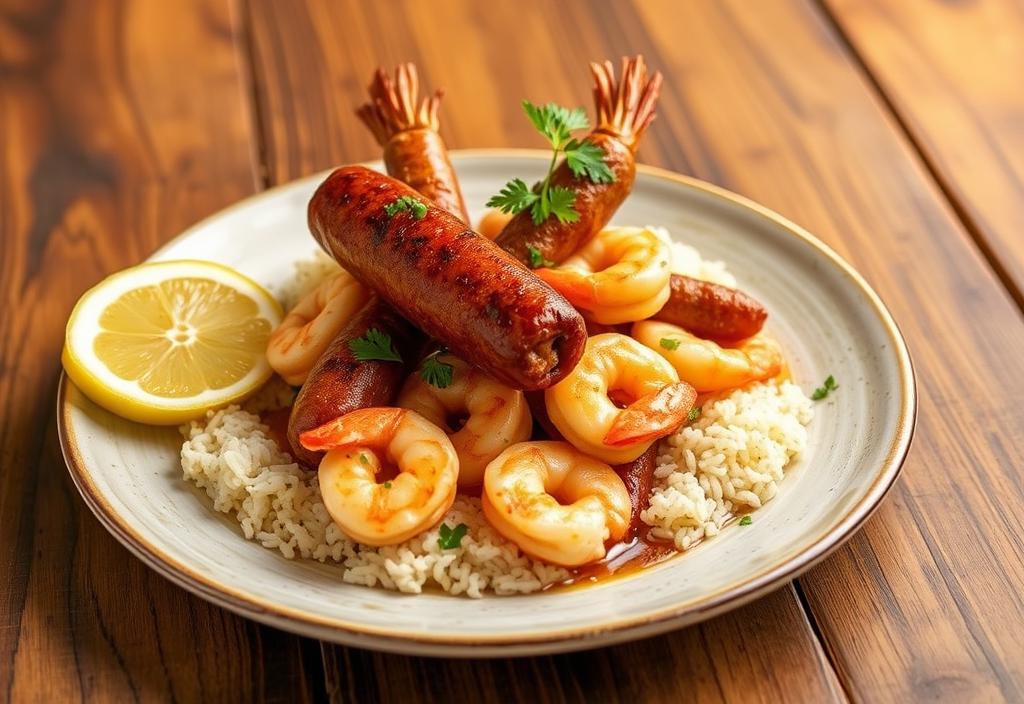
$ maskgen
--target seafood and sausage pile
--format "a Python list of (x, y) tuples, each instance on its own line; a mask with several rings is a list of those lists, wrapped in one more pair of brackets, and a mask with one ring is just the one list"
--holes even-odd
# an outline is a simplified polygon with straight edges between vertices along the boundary
[(386, 174), (360, 166), (338, 167), (317, 189), (308, 206), (308, 228), (327, 256), (302, 264), (302, 291), (287, 296), (288, 313), (269, 336), (265, 356), (278, 376), (247, 402), (212, 412), (187, 426), (181, 460), (186, 476), (208, 491), (218, 510), (235, 513), (247, 536), (287, 555), (342, 563), (344, 581), (417, 592), (428, 582), (454, 594), (516, 593), (642, 566), (687, 549), (732, 521), (750, 526), (750, 512), (774, 496), (787, 464), (804, 449), (811, 402), (788, 378), (781, 345), (761, 330), (769, 313), (742, 290), (720, 262), (707, 262), (660, 227), (609, 227), (609, 222), (634, 185), (636, 148), (654, 117), (661, 79), (639, 57), (623, 60), (618, 76), (610, 62), (591, 65), (597, 118), (592, 130), (584, 110), (523, 103), (527, 117), (552, 146), (551, 168), (534, 186), (514, 178), (486, 204), (492, 209), (474, 229), (438, 127), (439, 93), (420, 99), (415, 68), (402, 65), (393, 77), (379, 70), (358, 113), (382, 147)]

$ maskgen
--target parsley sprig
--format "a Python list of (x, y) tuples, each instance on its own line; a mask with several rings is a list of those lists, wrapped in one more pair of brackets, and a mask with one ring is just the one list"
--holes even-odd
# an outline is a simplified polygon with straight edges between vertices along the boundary
[(815, 389), (811, 395), (811, 399), (815, 401), (821, 400), (828, 396), (831, 391), (834, 391), (839, 388), (833, 376), (829, 375), (824, 381), (822, 386)]
[(438, 546), (443, 550), (453, 549), (461, 546), (461, 541), (468, 531), (468, 527), (465, 523), (460, 523), (453, 529), (449, 527), (446, 523), (441, 523), (439, 530)]
[(389, 218), (402, 211), (409, 211), (416, 220), (421, 220), (426, 216), (428, 209), (426, 205), (421, 201), (411, 196), (401, 196), (384, 206), (385, 213)]
[(366, 333), (364, 337), (351, 340), (348, 346), (358, 362), (369, 361), (387, 361), (402, 362), (402, 358), (395, 350), (389, 335), (376, 328), (370, 328)]
[(554, 267), (556, 263), (544, 257), (540, 249), (529, 244), (527, 247), (530, 263), (530, 267), (533, 269), (544, 267)]
[(681, 341), (677, 339), (667, 338), (661, 338), (659, 341), (659, 345), (663, 348), (670, 351), (675, 350), (681, 345)]
[(529, 208), (534, 225), (539, 225), (553, 214), (562, 223), (576, 222), (581, 214), (574, 208), (575, 194), (572, 189), (550, 184), (560, 154), (564, 154), (569, 169), (576, 178), (585, 177), (595, 183), (610, 183), (615, 181), (615, 175), (605, 162), (603, 150), (591, 141), (572, 138), (572, 132), (590, 127), (584, 108), (571, 109), (551, 103), (539, 107), (524, 99), (522, 106), (533, 125), (549, 142), (552, 148), (552, 157), (547, 174), (543, 180), (531, 188), (519, 178), (509, 181), (502, 190), (488, 201), (487, 206), (499, 208), (502, 212), (516, 214)]
[(438, 358), (448, 352), (447, 348), (442, 348), (427, 356), (421, 364), (420, 373), (421, 378), (428, 383), (440, 389), (444, 389), (451, 385), (453, 378), (453, 365), (442, 361)]

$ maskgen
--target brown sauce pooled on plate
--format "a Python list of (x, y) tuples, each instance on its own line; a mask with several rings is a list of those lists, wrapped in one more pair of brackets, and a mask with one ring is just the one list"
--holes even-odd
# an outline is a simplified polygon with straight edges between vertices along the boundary
[(637, 537), (627, 541), (616, 543), (609, 548), (605, 557), (598, 561), (569, 570), (572, 575), (566, 580), (548, 588), (555, 588), (588, 585), (614, 577), (621, 577), (662, 562), (676, 555), (682, 554), (671, 542), (649, 540), (645, 537)]

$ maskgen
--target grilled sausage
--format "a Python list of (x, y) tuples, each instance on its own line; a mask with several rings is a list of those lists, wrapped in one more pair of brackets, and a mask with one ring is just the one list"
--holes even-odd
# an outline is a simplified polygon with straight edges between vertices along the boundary
[[(409, 366), (415, 363), (421, 341), (417, 331), (385, 302), (375, 297), (351, 319), (318, 360), (296, 398), (288, 423), (288, 440), (294, 456), (300, 461), (315, 468), (324, 453), (307, 450), (299, 442), (299, 434), (322, 425), (351, 411), (366, 407), (387, 406), (392, 403)], [(389, 336), (395, 349), (405, 362), (357, 360), (349, 345), (354, 340), (364, 337), (369, 330), (374, 328)]]
[(677, 325), (702, 338), (723, 341), (733, 341), (748, 338), (760, 331), (767, 316), (767, 310), (752, 297), (736, 289), (679, 275), (672, 275), (670, 282), (671, 294), (667, 304), (652, 318)]
[(640, 515), (643, 509), (648, 505), (648, 501), (653, 485), (654, 472), (657, 466), (657, 456), (658, 444), (656, 441), (646, 452), (632, 462), (613, 467), (625, 484), (631, 500), (632, 508), (629, 529), (623, 540), (628, 541), (636, 537), (644, 527)]
[(358, 165), (336, 169), (317, 190), (309, 204), (309, 224), (315, 238), (341, 265), (395, 307), (397, 311), (466, 360), (513, 387), (526, 390), (546, 388), (566, 375), (581, 357), (587, 334), (583, 319), (563, 297), (489, 241), (440, 208), (428, 205), (419, 220), (411, 208), (388, 214), (385, 208), (404, 198), (417, 199), (418, 194), (400, 182)]
[(439, 130), (438, 110), (442, 94), (440, 90), (418, 102), (418, 75), (414, 64), (406, 63), (397, 67), (394, 82), (383, 69), (378, 68), (368, 89), (370, 101), (359, 108), (357, 114), (370, 130), (384, 150), (384, 161), (388, 174), (410, 186), (442, 208), (469, 224), (469, 219), (460, 187)]
[(662, 80), (661, 73), (656, 73), (648, 80), (643, 57), (639, 56), (632, 59), (623, 59), (619, 85), (615, 81), (614, 72), (610, 62), (590, 64), (595, 84), (594, 97), (598, 119), (597, 126), (586, 139), (602, 149), (605, 163), (616, 177), (611, 183), (596, 183), (585, 176), (575, 177), (565, 160), (559, 165), (552, 176), (552, 185), (568, 188), (575, 194), (574, 207), (581, 217), (574, 222), (562, 222), (552, 215), (537, 227), (528, 210), (521, 211), (507, 224), (496, 240), (499, 245), (527, 266), (538, 252), (544, 259), (560, 264), (605, 226), (631, 191), (635, 178), (636, 169), (634, 153), (643, 134), (652, 120)]

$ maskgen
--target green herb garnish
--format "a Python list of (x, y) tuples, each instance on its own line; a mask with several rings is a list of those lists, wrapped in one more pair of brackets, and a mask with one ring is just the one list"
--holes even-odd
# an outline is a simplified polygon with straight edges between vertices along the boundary
[(676, 350), (680, 345), (682, 341), (668, 338), (660, 338), (659, 345), (663, 348), (669, 350)]
[(348, 345), (356, 360), (361, 362), (370, 361), (388, 361), (401, 362), (402, 358), (395, 350), (389, 335), (375, 328), (371, 328), (366, 333), (364, 337), (351, 340)]
[(457, 548), (461, 546), (461, 541), (468, 531), (468, 526), (463, 523), (458, 524), (454, 529), (449, 528), (446, 523), (442, 523), (439, 529), (440, 534), (438, 540), (439, 547), (444, 550)]
[(741, 526), (747, 526), (752, 524), (752, 519), (750, 515), (745, 515), (740, 519), (739, 524)]
[(369, 463), (368, 459), (366, 455), (362, 453), (359, 454), (359, 459), (360, 463), (364, 465), (368, 465)]
[(565, 155), (567, 166), (576, 178), (585, 177), (595, 183), (609, 183), (615, 181), (615, 175), (605, 162), (603, 150), (593, 142), (573, 138), (571, 132), (589, 127), (589, 122), (582, 108), (569, 109), (552, 103), (539, 107), (524, 99), (522, 106), (533, 125), (549, 142), (553, 152), (547, 176), (532, 188), (519, 178), (512, 180), (487, 202), (487, 206), (499, 208), (502, 212), (516, 214), (529, 208), (534, 225), (540, 225), (552, 214), (562, 223), (576, 222), (581, 215), (574, 207), (575, 193), (569, 188), (551, 185), (551, 181), (560, 153)]
[(447, 349), (443, 348), (432, 353), (425, 358), (421, 364), (420, 375), (423, 380), (439, 389), (444, 389), (451, 385), (453, 378), (453, 365), (449, 363), (441, 361), (438, 357), (447, 353)]
[(691, 423), (695, 422), (701, 415), (702, 407), (700, 406), (695, 406), (690, 409), (688, 413), (688, 422)]
[(409, 211), (416, 220), (421, 220), (426, 216), (428, 209), (426, 205), (421, 201), (411, 196), (401, 196), (384, 207), (385, 213), (389, 218), (402, 211)]
[(530, 261), (530, 267), (533, 269), (544, 267), (551, 267), (556, 266), (554, 262), (545, 258), (539, 249), (531, 245), (527, 245), (527, 250)]
[(829, 375), (825, 380), (822, 385), (814, 390), (811, 395), (811, 399), (816, 401), (824, 399), (832, 391), (838, 389), (838, 385), (832, 375)]
[(392, 483), (389, 481), (385, 481), (383, 484), (383, 485), (385, 489), (389, 489), (392, 487)]

